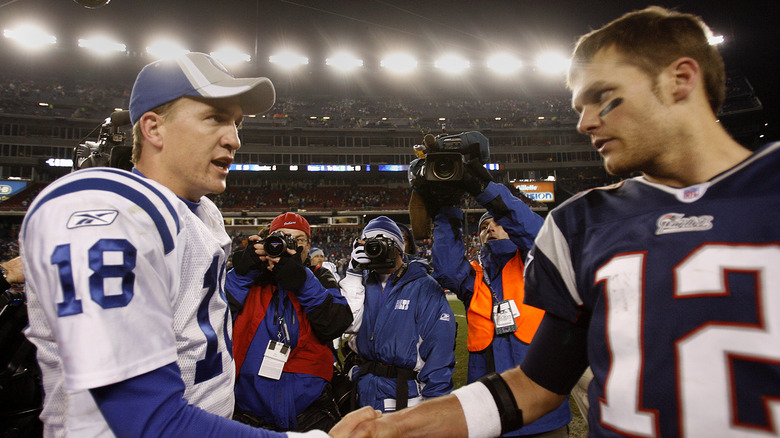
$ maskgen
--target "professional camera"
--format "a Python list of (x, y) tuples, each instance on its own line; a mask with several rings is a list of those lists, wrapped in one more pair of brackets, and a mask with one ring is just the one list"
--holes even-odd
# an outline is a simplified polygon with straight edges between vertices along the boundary
[(410, 165), (410, 181), (414, 186), (414, 179), (421, 178), (426, 181), (459, 181), (464, 178), (466, 171), (465, 163), (472, 159), (476, 158), (484, 165), (489, 159), (489, 141), (484, 135), (476, 131), (470, 131), (455, 135), (435, 136), (428, 134), (424, 137), (423, 145), (416, 145), (415, 150), (421, 159), (413, 161)]
[(124, 146), (126, 135), (118, 129), (123, 126), (130, 125), (129, 110), (114, 111), (101, 125), (97, 141), (85, 141), (74, 148), (72, 171), (93, 167), (108, 166), (128, 170), (133, 168), (131, 160), (132, 146)]
[(290, 234), (278, 230), (270, 233), (263, 242), (263, 247), (267, 255), (271, 257), (278, 257), (286, 255), (290, 255), (285, 251), (289, 248), (295, 250), (298, 245), (294, 237)]
[(366, 266), (367, 269), (375, 270), (378, 269), (385, 269), (394, 267), (396, 262), (396, 248), (394, 240), (381, 234), (365, 239), (364, 248), (365, 254), (371, 260)]

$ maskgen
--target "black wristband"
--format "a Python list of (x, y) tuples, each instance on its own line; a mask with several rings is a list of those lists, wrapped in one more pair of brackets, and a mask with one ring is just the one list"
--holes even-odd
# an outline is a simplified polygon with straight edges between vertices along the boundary
[(522, 411), (518, 407), (515, 399), (509, 386), (498, 373), (490, 373), (477, 380), (486, 386), (492, 395), (497, 406), (501, 423), (501, 435), (519, 429), (524, 426)]

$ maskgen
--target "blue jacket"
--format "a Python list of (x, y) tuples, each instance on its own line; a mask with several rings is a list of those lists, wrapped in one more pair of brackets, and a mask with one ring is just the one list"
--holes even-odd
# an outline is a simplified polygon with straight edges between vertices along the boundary
[[(231, 270), (226, 277), (225, 288), (233, 304), (243, 305), (251, 293), (272, 293), (276, 296), (262, 300), (268, 303), (264, 316), (254, 331), (248, 335), (252, 337), (245, 357), (237, 373), (235, 389), (237, 407), (260, 417), (266, 421), (284, 429), (294, 429), (298, 426), (296, 417), (321, 395), (328, 380), (321, 375), (308, 374), (297, 370), (328, 368), (332, 376), (333, 355), (326, 355), (327, 363), (308, 365), (305, 361), (312, 358), (308, 351), (297, 351), (302, 344), (311, 345), (316, 342), (326, 345), (330, 340), (339, 336), (352, 320), (348, 304), (337, 288), (325, 288), (312, 271), (306, 269), (306, 280), (300, 290), (292, 292), (285, 291), (278, 285), (262, 288), (255, 286), (266, 282), (257, 270), (251, 271), (244, 277)], [(257, 375), (269, 340), (277, 341), (280, 334), (284, 343), (292, 346), (292, 352), (278, 381)], [(278, 317), (284, 317), (288, 332), (283, 331), (278, 323)], [(233, 332), (234, 339), (248, 334)], [(298, 303), (293, 303), (290, 295), (294, 296)], [(293, 368), (298, 372), (287, 372)]]
[[(507, 262), (519, 251), (525, 255), (531, 248), (544, 219), (535, 213), (521, 200), (513, 196), (505, 186), (491, 182), (476, 199), (494, 215), (494, 220), (505, 229), (510, 239), (488, 241), (481, 249), (480, 258), (482, 265), (489, 276), (491, 286), (498, 300), (503, 300), (502, 271)], [(456, 293), (468, 308), (474, 293), (475, 271), (465, 257), (462, 225), (463, 213), (458, 207), (442, 207), (435, 218), (432, 249), (433, 277), (444, 287)], [(513, 336), (495, 336), (492, 343), (495, 369), (499, 373), (518, 366), (527, 353), (528, 345)], [(534, 434), (553, 430), (564, 426), (571, 421), (571, 413), (568, 402), (564, 402), (559, 408), (521, 429), (504, 435), (511, 436)], [(488, 373), (487, 356), (485, 351), (469, 353), (467, 382), (471, 383)]]
[[(428, 273), (427, 264), (409, 258), (405, 273), (402, 268), (389, 278), (383, 292), (379, 276), (372, 272), (363, 272), (361, 279), (352, 270), (347, 273), (347, 281), (361, 281), (365, 289), (360, 325), (356, 337), (357, 350), (362, 359), (418, 371), (418, 381), (408, 381), (409, 406), (413, 406), (422, 399), (446, 395), (453, 390), (452, 376), (455, 363), (454, 351), (456, 332), (456, 324), (453, 312), (440, 286)], [(360, 407), (369, 405), (384, 412), (395, 410), (396, 379), (366, 374), (357, 378), (357, 389)], [(353, 380), (359, 373), (359, 368), (352, 371)], [(342, 289), (346, 285), (342, 279)]]

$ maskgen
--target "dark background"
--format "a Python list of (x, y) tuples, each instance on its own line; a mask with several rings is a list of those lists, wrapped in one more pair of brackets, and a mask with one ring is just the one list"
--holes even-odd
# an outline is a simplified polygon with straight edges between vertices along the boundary
[[(23, 52), (6, 38), (0, 39), (0, 61), (7, 72), (29, 75), (54, 74), (65, 77), (107, 80), (128, 88), (140, 67), (153, 60), (144, 50), (154, 40), (163, 37), (174, 39), (189, 50), (209, 52), (226, 42), (253, 56), (253, 62), (233, 69), (237, 76), (264, 75), (274, 80), (279, 96), (310, 95), (368, 96), (411, 95), (438, 97), (515, 97), (523, 94), (565, 93), (562, 78), (545, 76), (533, 70), (532, 62), (541, 51), (556, 50), (568, 56), (577, 37), (629, 11), (655, 4), (697, 14), (726, 41), (720, 47), (729, 71), (745, 75), (765, 108), (751, 115), (768, 123), (769, 138), (777, 138), (777, 126), (780, 122), (780, 88), (776, 79), (779, 41), (780, 7), (776, 1), (514, 1), (506, 0), (460, 1), (422, 0), (410, 1), (354, 0), (321, 1), (307, 0), (114, 0), (102, 7), (90, 9), (69, 0), (0, 0), (0, 28), (7, 29), (22, 21), (36, 23), (59, 38), (56, 46), (36, 55)], [(128, 45), (128, 53), (99, 60), (77, 48), (77, 39), (94, 33), (103, 33)], [(398, 78), (378, 69), (379, 60), (394, 49), (412, 52), (421, 62), (415, 74)], [(483, 67), (487, 56), (500, 49), (513, 54), (526, 62), (522, 72), (510, 78), (498, 79)], [(338, 49), (349, 49), (366, 63), (360, 73), (344, 76), (324, 67), (325, 58)], [(467, 74), (452, 78), (432, 70), (432, 60), (444, 52), (456, 52), (471, 61), (472, 67)], [(282, 48), (292, 49), (310, 58), (310, 64), (290, 73), (267, 62), (268, 56)]]

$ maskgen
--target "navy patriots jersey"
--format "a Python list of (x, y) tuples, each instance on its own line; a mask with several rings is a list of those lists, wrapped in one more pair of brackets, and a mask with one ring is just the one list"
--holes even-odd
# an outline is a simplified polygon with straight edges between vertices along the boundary
[(588, 355), (594, 378), (589, 389), (589, 424), (591, 436), (674, 437), (763, 437), (780, 435), (780, 142), (763, 147), (742, 163), (704, 183), (684, 188), (657, 185), (640, 176), (612, 186), (582, 192), (551, 212), (537, 238), (526, 268), (526, 302), (571, 321), (589, 318)]

